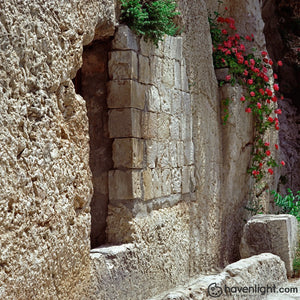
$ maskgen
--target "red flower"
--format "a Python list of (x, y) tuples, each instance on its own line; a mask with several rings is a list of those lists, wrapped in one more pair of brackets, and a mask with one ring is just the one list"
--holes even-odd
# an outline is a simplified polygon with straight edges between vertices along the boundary
[(267, 141), (264, 145), (268, 147), (269, 147), (270, 143), (268, 142)]
[(266, 101), (269, 105), (271, 103), (270, 99), (267, 99)]
[(268, 63), (268, 59), (266, 58), (265, 58), (262, 60), (266, 63)]
[(262, 106), (261, 103), (258, 102), (257, 105), (258, 109), (261, 109)]
[(263, 164), (263, 163), (260, 162), (259, 164), (259, 168), (262, 168)]
[(274, 79), (278, 79), (278, 77), (276, 73), (273, 74)]
[(243, 73), (246, 77), (248, 75), (248, 71), (245, 69)]
[(275, 96), (271, 98), (273, 102), (277, 102), (277, 97)]
[(278, 84), (274, 84), (273, 87), (275, 91), (279, 91), (279, 85)]
[(225, 78), (226, 81), (230, 81), (231, 79), (231, 75), (227, 75)]
[(272, 117), (268, 117), (268, 121), (271, 123), (274, 121)]
[(275, 144), (275, 145), (276, 150), (280, 149), (279, 148), (278, 144)]
[(227, 35), (229, 33), (224, 29), (223, 28), (221, 32), (223, 33), (221, 34)]
[(268, 82), (269, 81), (269, 77), (265, 75), (264, 74), (263, 78), (265, 82)]
[(246, 35), (245, 39), (249, 41), (252, 41), (252, 38), (248, 35)]
[(267, 56), (268, 53), (266, 51), (262, 51), (261, 54), (263, 57)]
[(251, 113), (251, 107), (250, 109), (249, 107), (245, 109), (245, 112), (250, 113)]
[(226, 12), (228, 9), (226, 6), (225, 8)]
[(279, 61), (277, 62), (278, 66), (282, 66), (283, 65), (282, 61)]
[(261, 89), (263, 88), (259, 89), (259, 91), (261, 94), (262, 95), (266, 94), (265, 93), (263, 89)]
[(272, 96), (272, 94), (273, 94), (271, 90), (267, 88), (265, 91), (268, 95), (268, 96)]
[(250, 96), (254, 97), (255, 96), (255, 92), (251, 91), (250, 94)]
[(220, 17), (218, 17), (217, 20), (217, 22), (224, 23), (225, 22), (224, 18)]
[(247, 81), (249, 85), (252, 85), (253, 84), (253, 80), (252, 79), (248, 79), (248, 81)]
[(239, 48), (241, 51), (245, 51), (246, 50), (244, 45), (242, 44), (241, 43)]
[(275, 112), (277, 114), (282, 114), (282, 110), (280, 109), (276, 109)]
[(272, 151), (268, 150), (264, 153), (268, 156), (270, 156), (271, 152)]
[(269, 167), (268, 171), (272, 176), (274, 172), (271, 168), (270, 169)]
[(273, 63), (273, 62), (270, 58), (269, 63), (272, 67)]
[(279, 125), (277, 123), (275, 126), (276, 131), (277, 130), (279, 130)]
[(284, 96), (282, 94), (280, 98), (282, 101), (284, 98)]
[(250, 59), (250, 63), (253, 67), (255, 64), (255, 60), (254, 59)]
[(282, 166), (285, 166), (285, 162), (283, 161), (280, 162)]
[(245, 97), (243, 95), (240, 99), (240, 101), (245, 101)]

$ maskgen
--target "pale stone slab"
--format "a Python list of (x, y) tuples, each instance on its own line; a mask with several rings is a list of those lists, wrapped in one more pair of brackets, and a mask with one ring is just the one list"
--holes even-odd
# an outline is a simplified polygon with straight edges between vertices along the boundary
[(152, 174), (152, 181), (154, 193), (155, 198), (158, 198), (162, 196), (162, 190), (161, 173), (161, 169), (157, 168), (151, 170)]
[(147, 168), (149, 169), (144, 170), (143, 173), (143, 182), (144, 196), (144, 200), (149, 200), (154, 198), (155, 196), (155, 195), (152, 178), (152, 173), (151, 169)]
[(112, 49), (117, 50), (133, 50), (137, 51), (139, 50), (138, 39), (136, 35), (130, 30), (128, 26), (121, 24), (118, 28), (115, 34), (114, 40), (112, 42)]
[(158, 115), (158, 129), (159, 127), (158, 134), (158, 138), (164, 140), (169, 138), (169, 131), (170, 121), (170, 117), (168, 114), (162, 113)]
[(143, 37), (140, 41), (140, 46), (141, 54), (145, 56), (151, 56), (155, 55), (156, 56), (163, 57), (164, 55), (164, 44), (163, 42), (159, 42), (157, 47), (150, 41), (145, 41)]
[(147, 113), (142, 113), (142, 137), (145, 139), (149, 139), (157, 137), (158, 133), (158, 115), (155, 113), (149, 112), (145, 112)]
[(293, 261), (298, 243), (297, 233), (298, 231), (298, 223), (296, 218), (291, 215), (256, 215), (251, 218), (244, 227), (243, 234), (240, 246), (240, 254), (242, 258), (250, 257), (250, 256), (266, 252), (269, 252), (279, 256), (284, 261), (288, 276), (291, 276), (293, 272)]
[(144, 145), (143, 140), (134, 138), (124, 138), (120, 139), (115, 139), (113, 143), (113, 155), (114, 167), (117, 168), (123, 167), (128, 168), (141, 168), (143, 167), (143, 163)]
[(146, 150), (147, 162), (147, 166), (150, 168), (155, 168), (157, 159), (157, 141), (156, 141), (152, 139), (150, 140), (146, 140)]
[(151, 78), (151, 82), (154, 84), (160, 84), (162, 80), (163, 74), (163, 64), (164, 60), (162, 58), (155, 56), (151, 57), (150, 58), (150, 64)]
[(142, 55), (140, 55), (138, 56), (139, 60), (139, 82), (146, 84), (152, 83), (151, 82), (151, 77), (150, 66), (150, 62), (149, 58)]
[(162, 83), (163, 83), (170, 88), (172, 88), (174, 85), (174, 68), (175, 60), (167, 58), (166, 57), (163, 61), (162, 72)]
[(172, 174), (172, 184), (171, 182), (172, 192), (173, 194), (180, 193), (181, 191), (181, 180), (182, 182), (181, 169), (179, 168), (175, 168), (171, 170)]
[(147, 107), (149, 112), (159, 112), (160, 110), (160, 96), (157, 87), (153, 86), (151, 86), (146, 92), (146, 99)]
[(108, 82), (107, 86), (108, 92), (107, 100), (107, 104), (109, 108), (131, 108), (144, 109), (146, 96), (146, 86), (135, 81), (129, 80), (114, 80), (109, 82)]
[(126, 109), (113, 109), (109, 111), (109, 120), (108, 124), (109, 130), (109, 134), (111, 138), (132, 137), (141, 138), (142, 135), (141, 130), (141, 111), (136, 109), (124, 108)]
[(110, 52), (108, 65), (109, 75), (110, 79), (116, 80), (121, 79), (119, 80), (126, 79), (133, 79), (137, 80), (138, 78), (138, 60), (137, 55), (135, 52), (131, 51), (112, 51), (114, 52)]
[(162, 196), (169, 196), (171, 193), (171, 173), (170, 169), (163, 169), (161, 174), (162, 188)]
[[(197, 278), (192, 279), (189, 283), (158, 295), (149, 299), (150, 300), (201, 300), (220, 299), (224, 300), (229, 299), (246, 299), (259, 300), (264, 299), (267, 294), (266, 288), (269, 286), (268, 293), (272, 293), (272, 288), (278, 288), (287, 282), (286, 272), (283, 261), (277, 256), (270, 253), (265, 253), (245, 259), (242, 259), (234, 263), (227, 266), (221, 273), (214, 275), (202, 275)], [(270, 294), (278, 297), (273, 299), (281, 299), (279, 294)]]
[(165, 142), (157, 142), (157, 166), (163, 168), (169, 167), (170, 163), (169, 156), (169, 143)]
[(131, 170), (124, 171), (120, 170), (113, 170), (109, 172), (109, 200), (118, 199), (127, 199), (127, 200), (140, 198), (142, 197), (141, 180), (141, 171)]

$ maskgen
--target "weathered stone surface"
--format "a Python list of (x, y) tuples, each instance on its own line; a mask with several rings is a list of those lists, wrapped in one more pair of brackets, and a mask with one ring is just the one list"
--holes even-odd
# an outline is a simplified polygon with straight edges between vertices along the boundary
[(155, 113), (149, 112), (147, 112), (142, 114), (142, 137), (145, 139), (157, 138), (159, 125), (158, 124), (158, 120), (159, 116)]
[[(263, 253), (263, 254), (240, 260), (237, 262), (227, 266), (220, 274), (205, 276), (203, 275), (191, 281), (186, 285), (151, 298), (148, 300), (200, 300), (216, 298), (219, 299), (250, 299), (257, 300), (264, 299), (267, 294), (267, 290), (270, 293), (276, 289), (283, 285), (287, 280), (284, 264), (278, 256), (268, 253)], [(244, 290), (238, 291), (239, 288), (247, 288)]]
[(115, 139), (113, 143), (113, 157), (114, 167), (117, 168), (123, 168), (121, 167), (130, 168), (143, 168), (144, 145), (143, 141), (141, 139), (129, 138), (124, 138), (122, 139)]
[(114, 39), (112, 44), (112, 48), (115, 50), (133, 50), (138, 51), (139, 49), (138, 40), (135, 34), (130, 30), (128, 26), (124, 25), (120, 24), (122, 25), (119, 25), (114, 37)]
[[(130, 80), (114, 80), (109, 82), (108, 83), (108, 91), (107, 104), (109, 108), (131, 108), (144, 109), (145, 103), (146, 87), (138, 82)], [(122, 93), (119, 92), (122, 91)]]
[(109, 134), (111, 138), (132, 137), (141, 138), (142, 134), (141, 126), (141, 122), (142, 114), (140, 110), (135, 109), (131, 109), (115, 109), (109, 111)]
[(151, 112), (159, 112), (160, 110), (160, 96), (157, 87), (153, 86), (152, 86), (147, 90), (146, 97), (147, 103), (147, 107), (150, 113)]
[(272, 253), (279, 256), (284, 261), (288, 276), (293, 275), (293, 260), (295, 257), (295, 252), (298, 245), (298, 223), (296, 218), (291, 215), (255, 215), (247, 223), (244, 228), (243, 234), (240, 246), (240, 254), (242, 258), (250, 257), (250, 256), (266, 252)]
[(112, 51), (114, 52), (110, 52), (109, 63), (109, 75), (110, 79), (116, 80), (131, 79), (135, 79), (135, 81), (138, 77), (138, 61), (137, 54), (133, 51)]
[(0, 233), (0, 299), (85, 299), (89, 297), (90, 273), (90, 210), (89, 205), (92, 195), (92, 182), (89, 164), (88, 123), (85, 100), (75, 93), (72, 81), (82, 62), (82, 48), (93, 40), (97, 27), (97, 36), (104, 38), (112, 35), (115, 27), (114, 1), (107, 0), (101, 1), (41, 1), (0, 1), (0, 66), (0, 150), (1, 154), (0, 171), (1, 176), (0, 191), (1, 198)]
[[(156, 210), (134, 217), (129, 209), (122, 206), (119, 207), (109, 208), (108, 227), (108, 233), (109, 241), (116, 244), (129, 242), (135, 240), (134, 246), (130, 245), (122, 245), (111, 249), (95, 250), (91, 253), (93, 267), (92, 272), (93, 283), (96, 283), (91, 291), (95, 299), (120, 299), (124, 300), (143, 299), (147, 299), (187, 280), (188, 276), (188, 265), (189, 255), (187, 250), (189, 246), (189, 208), (187, 203), (178, 203), (177, 205)], [(113, 210), (119, 210), (119, 213), (109, 214)], [(125, 228), (125, 225), (127, 230), (122, 233), (119, 228)], [(110, 226), (112, 222), (115, 226)]]
[(141, 198), (142, 194), (141, 189), (141, 171), (133, 170), (122, 171), (120, 170), (113, 170), (109, 172), (109, 197), (111, 200), (118, 199), (126, 199), (130, 200), (132, 199)]
[(139, 82), (146, 84), (147, 84), (151, 83), (151, 79), (150, 64), (150, 59), (147, 57), (140, 55), (138, 56), (139, 62)]

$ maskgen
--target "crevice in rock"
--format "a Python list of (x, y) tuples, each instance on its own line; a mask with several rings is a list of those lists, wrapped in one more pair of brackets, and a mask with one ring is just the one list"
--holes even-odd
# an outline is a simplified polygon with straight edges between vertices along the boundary
[(108, 38), (107, 40), (95, 41), (83, 49), (83, 61), (82, 68), (78, 71), (76, 76), (73, 81), (75, 86), (76, 92), (82, 96), (86, 102), (89, 125), (90, 149), (90, 166), (92, 174), (92, 179), (94, 192), (91, 202), (91, 248), (97, 247), (105, 243), (106, 239), (106, 223), (108, 200), (108, 171), (113, 168), (112, 153), (112, 139), (109, 138), (108, 129), (108, 122), (107, 93), (106, 86), (108, 79), (108, 52), (111, 46), (111, 42)]

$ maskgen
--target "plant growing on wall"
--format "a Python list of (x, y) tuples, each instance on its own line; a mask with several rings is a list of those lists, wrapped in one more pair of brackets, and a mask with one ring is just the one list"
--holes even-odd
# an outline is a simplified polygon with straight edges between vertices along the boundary
[[(254, 39), (253, 35), (248, 35), (243, 37), (236, 33), (235, 19), (228, 17), (223, 17), (216, 11), (213, 17), (209, 17), (210, 26), (213, 46), (213, 59), (215, 68), (228, 68), (228, 74), (224, 80), (220, 82), (221, 87), (224, 83), (239, 84), (243, 87), (244, 93), (240, 99), (241, 103), (245, 106), (245, 113), (253, 113), (255, 124), (255, 135), (253, 143), (253, 152), (252, 163), (248, 171), (255, 178), (256, 182), (260, 181), (266, 173), (273, 174), (274, 172), (273, 168), (285, 164), (283, 160), (279, 165), (275, 160), (273, 154), (279, 148), (277, 144), (270, 146), (270, 142), (265, 140), (265, 134), (268, 129), (272, 129), (279, 130), (279, 126), (278, 115), (283, 112), (274, 105), (278, 100), (277, 93), (279, 90), (279, 85), (275, 83), (273, 84), (271, 78), (273, 61), (269, 59), (267, 51), (262, 51), (259, 58), (254, 53), (257, 49), (247, 49), (246, 44), (250, 44)], [(277, 65), (281, 66), (283, 62), (279, 61)], [(274, 80), (278, 76), (274, 74)]]
[(144, 36), (145, 40), (150, 40), (157, 46), (159, 41), (161, 40), (165, 34), (173, 36), (179, 31), (174, 22), (174, 16), (181, 14), (176, 11), (177, 6), (175, 0), (155, 0), (157, 1), (149, 0), (120, 0), (122, 5), (121, 10), (121, 21), (130, 27), (136, 34), (140, 36)]

